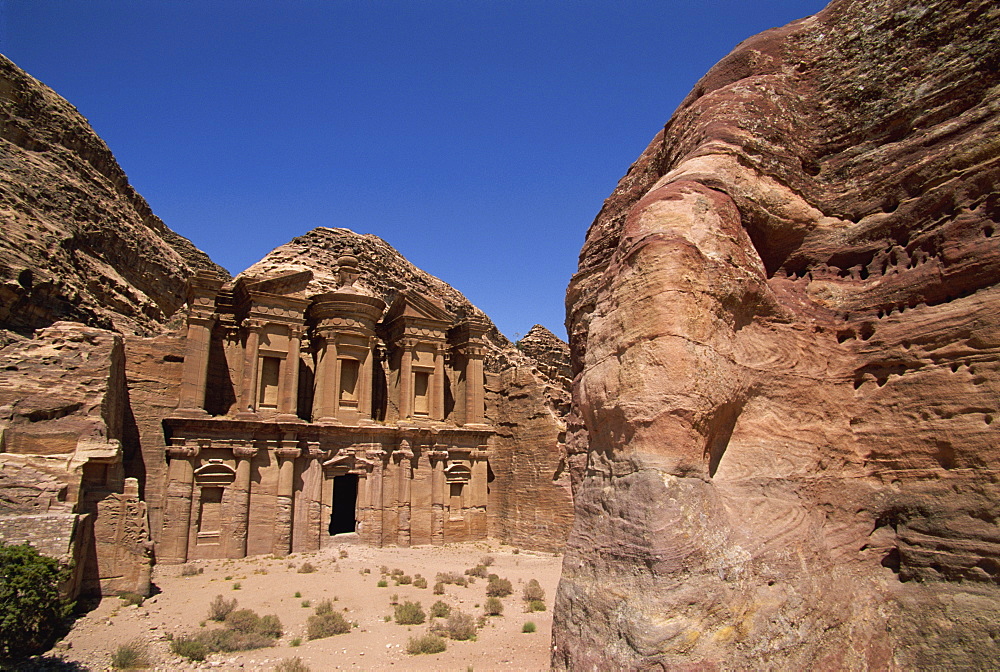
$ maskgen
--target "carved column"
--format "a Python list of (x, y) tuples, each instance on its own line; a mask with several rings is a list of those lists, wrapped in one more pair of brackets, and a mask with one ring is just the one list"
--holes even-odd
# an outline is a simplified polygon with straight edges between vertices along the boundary
[(237, 417), (246, 417), (250, 419), (256, 419), (257, 393), (257, 384), (259, 360), (259, 348), (260, 334), (264, 324), (254, 320), (247, 323), (247, 335), (244, 356), (242, 387), (239, 412)]
[(359, 397), (358, 413), (361, 419), (369, 419), (373, 418), (372, 399), (373, 357), (373, 352), (376, 342), (373, 337), (369, 337), (367, 352), (360, 366)]
[(368, 542), (379, 547), (384, 546), (382, 537), (383, 529), (382, 513), (383, 509), (383, 482), (384, 464), (383, 457), (386, 453), (381, 450), (368, 451), (369, 458), (373, 460), (374, 464), (369, 480), (370, 501), (372, 509), (370, 521), (372, 525)]
[(177, 415), (185, 417), (202, 417), (208, 415), (204, 409), (212, 328), (216, 318), (212, 315), (200, 315), (191, 313), (188, 317), (184, 359)]
[(413, 379), (412, 368), (413, 350), (415, 345), (412, 340), (406, 339), (401, 342), (402, 349), (399, 378), (399, 420), (409, 419), (412, 415), (413, 401)]
[(475, 450), (470, 452), (471, 461), (470, 498), (469, 505), (471, 509), (469, 528), (473, 539), (485, 539), (488, 534), (487, 516), (488, 494), (487, 490), (488, 472), (488, 445), (482, 444)]
[(485, 352), (482, 347), (470, 345), (465, 348), (466, 360), (465, 385), (465, 424), (484, 424), (484, 419), (483, 360)]
[(256, 455), (257, 449), (251, 441), (247, 441), (242, 445), (233, 446), (233, 454), (237, 461), (236, 474), (233, 484), (232, 513), (232, 521), (229, 538), (226, 542), (231, 545), (226, 557), (233, 558), (246, 558), (249, 527), (250, 499), (252, 458)]
[(427, 453), (432, 463), (432, 477), (431, 481), (432, 497), (431, 544), (440, 545), (444, 544), (445, 478), (444, 469), (449, 453), (445, 450), (435, 450)]
[(333, 332), (326, 331), (324, 335), (321, 357), (317, 367), (315, 386), (316, 392), (313, 417), (316, 422), (336, 422), (338, 398), (339, 372), (336, 336)]
[(294, 471), (295, 459), (301, 454), (295, 437), (293, 433), (281, 440), (280, 447), (274, 452), (279, 462), (279, 474), (275, 513), (273, 552), (275, 556), (286, 556), (291, 550), (293, 498)]
[(435, 345), (434, 366), (433, 383), (430, 419), (439, 421), (444, 419), (444, 363), (445, 353), (447, 348), (446, 344), (440, 343)]
[(403, 547), (410, 547), (410, 540), (411, 526), (410, 522), (411, 506), (411, 484), (412, 474), (411, 467), (413, 455), (408, 439), (400, 439), (399, 448), (393, 455), (398, 461), (398, 488), (397, 545)]
[(293, 326), (289, 328), (289, 339), (288, 352), (286, 356), (281, 391), (278, 404), (278, 419), (282, 421), (299, 421), (297, 414), (300, 351), (302, 334), (301, 327)]
[(177, 443), (167, 447), (166, 452), (169, 457), (168, 480), (162, 534), (161, 548), (157, 554), (160, 561), (169, 564), (183, 563), (187, 560), (191, 518), (192, 495), (194, 468), (192, 461), (199, 453), (199, 447), (195, 445), (187, 446), (181, 438)]

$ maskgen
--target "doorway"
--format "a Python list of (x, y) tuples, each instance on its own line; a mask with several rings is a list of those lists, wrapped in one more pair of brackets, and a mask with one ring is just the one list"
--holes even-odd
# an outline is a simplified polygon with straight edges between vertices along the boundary
[(347, 474), (334, 477), (332, 511), (329, 526), (329, 535), (356, 532), (356, 521), (355, 517), (358, 482), (358, 476), (354, 474)]

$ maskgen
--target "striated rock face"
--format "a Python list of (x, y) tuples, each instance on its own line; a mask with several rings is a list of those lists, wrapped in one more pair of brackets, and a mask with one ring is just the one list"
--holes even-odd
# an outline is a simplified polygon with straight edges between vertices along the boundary
[(570, 405), (569, 346), (542, 326), (536, 325), (515, 345), (526, 360), (501, 372), (494, 382), (487, 399), (488, 411), (497, 430), (496, 445), (490, 464), (495, 480), (491, 483), (489, 509), (492, 535), (506, 543), (520, 547), (557, 552), (563, 551), (573, 520), (572, 497), (565, 450), (566, 418)]
[[(338, 287), (337, 260), (350, 248), (359, 261), (360, 277), (354, 285), (360, 292), (379, 297), (390, 306), (401, 291), (414, 290), (438, 302), (451, 314), (483, 317), (490, 326), (486, 334), (486, 418), (497, 431), (490, 462), (489, 506), (489, 536), (526, 548), (556, 551), (564, 546), (572, 521), (572, 501), (565, 464), (565, 424), (563, 418), (569, 407), (568, 346), (542, 327), (535, 327), (515, 348), (476, 306), (453, 287), (417, 268), (378, 236), (325, 227), (311, 231), (278, 248), (239, 275), (244, 278), (272, 277), (303, 270), (312, 273), (305, 295), (333, 291)], [(156, 444), (155, 420), (138, 422), (148, 471), (147, 492), (162, 490), (163, 463), (150, 452), (163, 449)], [(135, 339), (129, 341), (146, 363), (160, 368), (159, 357), (170, 357), (166, 339), (151, 350)], [(303, 345), (303, 364), (306, 369), (314, 369), (309, 343)], [(154, 504), (150, 516), (156, 521), (160, 514)], [(147, 398), (155, 402), (155, 391)]]
[(1000, 612), (1000, 494), (997, 489), (1000, 369), (1000, 8), (988, 1), (910, 3), (899, 0), (836, 0), (818, 15), (746, 40), (701, 80), (606, 201), (588, 236), (566, 298), (575, 378), (569, 439), (577, 512), (557, 599), (553, 663), (558, 668), (636, 667), (885, 669), (930, 667), (985, 668), (1000, 654), (995, 639)]
[(108, 148), (71, 104), (0, 55), (0, 287), (0, 327), (25, 334), (59, 320), (71, 320), (124, 333), (144, 333), (154, 330), (184, 303), (185, 279), (199, 269), (209, 269), (228, 275), (186, 239), (168, 229), (130, 185)]
[(0, 540), (10, 543), (29, 543), (73, 568), (67, 593), (112, 594), (124, 590), (148, 594), (150, 575), (146, 506), (139, 500), (138, 481), (124, 479), (122, 446), (128, 406), (123, 345), (120, 335), (74, 323), (60, 322), (38, 332), (33, 340), (21, 340), (0, 348), (0, 504)]

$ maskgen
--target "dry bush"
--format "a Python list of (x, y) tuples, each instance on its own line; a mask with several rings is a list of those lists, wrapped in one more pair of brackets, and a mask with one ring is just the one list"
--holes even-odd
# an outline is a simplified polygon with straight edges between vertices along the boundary
[(204, 569), (190, 564), (185, 564), (181, 570), (181, 576), (184, 577), (197, 576), (195, 575), (203, 574)]
[(465, 570), (465, 574), (469, 576), (473, 576), (481, 578), (487, 578), (488, 575), (487, 566), (482, 564), (479, 564), (472, 568)]
[(330, 610), (321, 614), (317, 608), (317, 613), (309, 617), (307, 621), (307, 635), (310, 640), (318, 639), (340, 634), (345, 634), (351, 631), (352, 626), (343, 616), (340, 612)]
[(501, 616), (503, 613), (503, 605), (500, 599), (496, 597), (488, 597), (484, 606), (484, 613), (489, 616)]
[(494, 574), (490, 574), (486, 592), (487, 596), (494, 597), (506, 597), (512, 594), (513, 590), (511, 582), (507, 579), (503, 579)]
[(298, 568), (297, 573), (312, 573), (317, 571), (316, 567), (309, 562), (305, 562)]
[(526, 601), (544, 601), (545, 597), (544, 590), (536, 579), (532, 579), (523, 587), (522, 599)]
[(118, 594), (119, 599), (123, 601), (127, 607), (133, 605), (140, 606), (144, 603), (145, 597), (137, 593), (128, 591), (123, 591)]
[(333, 605), (332, 601), (328, 599), (324, 599), (318, 603), (315, 609), (315, 613), (319, 615), (329, 614), (333, 612)]
[(472, 616), (459, 611), (453, 611), (448, 618), (446, 629), (450, 638), (456, 640), (462, 641), (472, 639), (476, 633), (476, 629), (475, 622)]
[(205, 644), (194, 637), (188, 636), (184, 636), (172, 639), (170, 646), (171, 651), (175, 654), (193, 661), (204, 661), (207, 656), (210, 652)]
[(430, 608), (430, 615), (433, 617), (447, 617), (451, 611), (451, 607), (446, 603), (438, 599)]
[(111, 666), (117, 669), (142, 669), (152, 667), (153, 663), (147, 644), (140, 639), (134, 639), (118, 647), (111, 658)]
[(457, 573), (438, 573), (436, 576), (436, 581), (441, 583), (459, 585), (465, 587), (468, 582), (465, 576)]
[(428, 584), (426, 578), (418, 576), (413, 579), (413, 586), (420, 589), (426, 589)]
[(446, 642), (440, 637), (431, 633), (418, 637), (411, 637), (408, 641), (407, 648), (407, 652), (412, 655), (423, 654), (430, 654), (443, 652), (446, 648)]
[(308, 665), (304, 663), (300, 657), (293, 657), (295, 658), (285, 659), (276, 665), (274, 669), (275, 672), (312, 672)]
[(493, 565), (495, 561), (495, 557), (491, 555), (487, 555), (480, 559), (480, 564), (485, 565), (483, 566), (489, 567)]
[(397, 578), (397, 585), (407, 585), (412, 584), (413, 580), (410, 575), (402, 575)]
[(395, 606), (395, 620), (398, 624), (411, 625), (416, 625), (424, 623), (426, 619), (426, 615), (419, 602), (406, 601)]
[(445, 594), (444, 582), (439, 581), (434, 584), (433, 590), (433, 595), (441, 595)]
[(238, 603), (236, 599), (226, 600), (221, 594), (216, 596), (210, 604), (208, 619), (216, 621), (225, 621), (228, 615), (235, 610)]

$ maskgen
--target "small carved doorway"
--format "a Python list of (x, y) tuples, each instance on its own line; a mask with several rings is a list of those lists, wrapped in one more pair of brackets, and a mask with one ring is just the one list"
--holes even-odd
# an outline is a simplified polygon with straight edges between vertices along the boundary
[(332, 511), (329, 526), (329, 535), (356, 532), (356, 505), (358, 485), (358, 476), (354, 474), (345, 474), (334, 477)]

